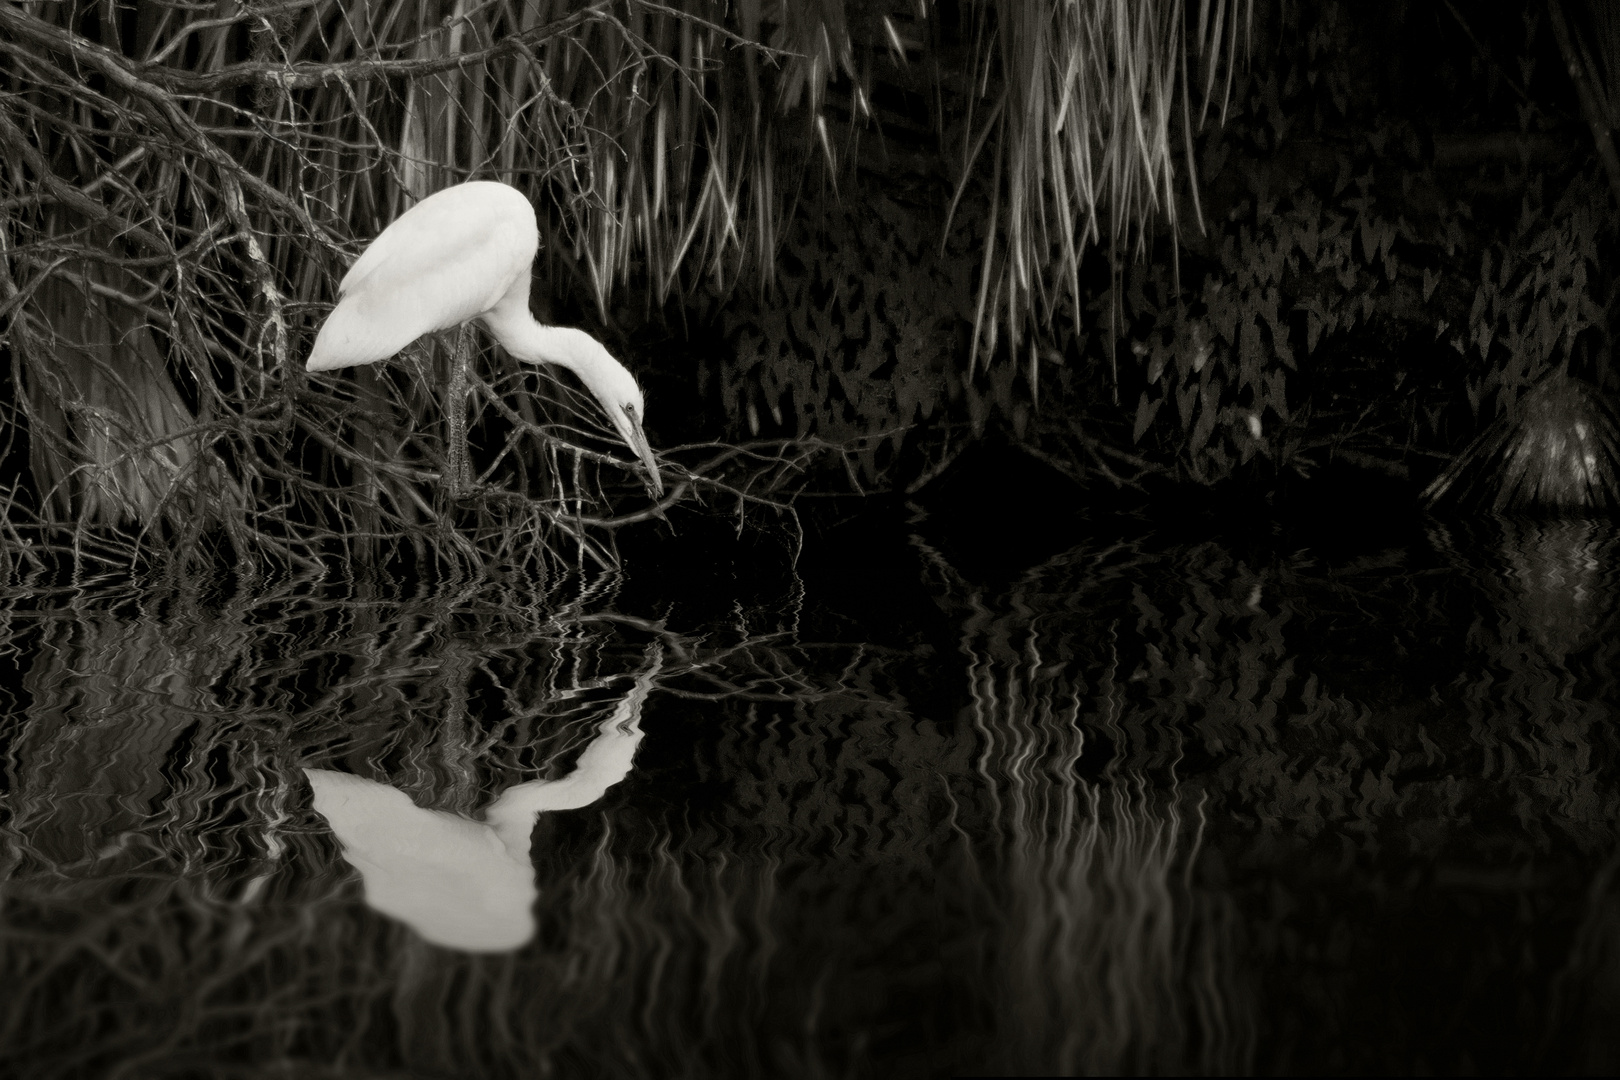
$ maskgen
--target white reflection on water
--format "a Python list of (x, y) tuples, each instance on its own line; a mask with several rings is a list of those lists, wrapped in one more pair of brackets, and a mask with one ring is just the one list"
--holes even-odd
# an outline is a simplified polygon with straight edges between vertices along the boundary
[(344, 859), (361, 872), (368, 905), (405, 923), (430, 943), (471, 952), (502, 952), (523, 946), (535, 933), (533, 906), (537, 896), (529, 844), (538, 813), (587, 807), (628, 774), (643, 733), (639, 725), (642, 706), (663, 661), (659, 647), (649, 647), (649, 662), (581, 754), (572, 773), (561, 779), (524, 782), (506, 789), (485, 808), (483, 821), (416, 806), (406, 794), (389, 785), (326, 769), (304, 769), (314, 793), (314, 809), (327, 819), (343, 848)]

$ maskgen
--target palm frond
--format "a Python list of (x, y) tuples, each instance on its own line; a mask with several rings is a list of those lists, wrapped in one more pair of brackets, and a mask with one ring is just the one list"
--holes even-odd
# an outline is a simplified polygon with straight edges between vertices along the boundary
[[(978, 5), (974, 68), (987, 109), (964, 133), (970, 146), (959, 168), (958, 202), (965, 187), (991, 170), (990, 227), (1001, 243), (986, 243), (970, 370), (1002, 341), (1013, 357), (1061, 312), (1080, 323), (1079, 264), (1088, 247), (1105, 239), (1116, 254), (1143, 249), (1152, 224), (1162, 220), (1174, 234), (1179, 225), (1177, 175), (1181, 175), (1197, 209), (1191, 166), (1194, 108), (1201, 126), (1217, 91), (1224, 97), (1236, 68), (1239, 43), (1253, 18), (1253, 0), (1203, 0), (1191, 39), (1183, 0), (1103, 0), (1049, 4), (999, 0)], [(1188, 56), (1196, 55), (1204, 75), (1201, 85), (1192, 74)]]

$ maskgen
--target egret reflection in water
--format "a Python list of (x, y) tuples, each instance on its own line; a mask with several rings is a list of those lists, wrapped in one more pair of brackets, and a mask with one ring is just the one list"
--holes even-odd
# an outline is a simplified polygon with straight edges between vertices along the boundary
[[(770, 589), (668, 600), (602, 579), (570, 597), (486, 585), (349, 596), (316, 581), (206, 605), (180, 596), (16, 592), (0, 609), (0, 639), (25, 673), (21, 690), (1, 686), (6, 803), (0, 805), (0, 978), (16, 989), (0, 1020), (0, 1075), (70, 1076), (948, 1076), (954, 1073), (1391, 1071), (1422, 1057), (1437, 1073), (1489, 1062), (1524, 1071), (1612, 1071), (1615, 1059), (1620, 727), (1613, 525), (1500, 532), (1338, 555), (1145, 534), (1087, 540), (1008, 581), (977, 583), (924, 553), (892, 594), (847, 598), (808, 578), (802, 604)], [(488, 853), (510, 920), (485, 923), (523, 949), (446, 948), (365, 902), (320, 790), (312, 806), (303, 768), (314, 764), (357, 807), (373, 796)], [(538, 815), (527, 860), (513, 851), (533, 811), (508, 784), (553, 779), (589, 807)]]
[(529, 781), (506, 788), (484, 810), (484, 822), (415, 805), (408, 795), (388, 785), (344, 773), (306, 768), (316, 811), (325, 817), (343, 846), (344, 858), (362, 874), (367, 902), (378, 911), (403, 921), (429, 942), (473, 952), (517, 949), (533, 936), (535, 925), (532, 908), (537, 896), (529, 843), (538, 814), (587, 807), (627, 775), (642, 737), (639, 714), (663, 661), (659, 645), (649, 646), (649, 662), (580, 755), (572, 773), (562, 779)]

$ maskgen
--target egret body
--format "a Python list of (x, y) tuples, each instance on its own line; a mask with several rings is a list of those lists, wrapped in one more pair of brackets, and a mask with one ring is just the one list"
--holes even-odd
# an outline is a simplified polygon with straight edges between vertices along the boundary
[(655, 497), (663, 494), (662, 480), (643, 429), (644, 398), (633, 376), (593, 336), (576, 329), (543, 325), (532, 316), (528, 303), (532, 265), (540, 237), (533, 207), (524, 195), (502, 182), (472, 181), (445, 189), (421, 201), (389, 225), (358, 258), (339, 285), (339, 302), (322, 326), (305, 367), (312, 372), (371, 363), (391, 357), (420, 336), (479, 320), (517, 360), (558, 365), (572, 371), (599, 401), (615, 431), (642, 462)]

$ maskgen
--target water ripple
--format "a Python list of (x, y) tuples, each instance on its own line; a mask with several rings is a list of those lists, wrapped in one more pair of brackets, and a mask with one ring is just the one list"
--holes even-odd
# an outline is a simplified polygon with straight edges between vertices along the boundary
[[(1598, 1069), (1615, 1065), (1617, 741), (1615, 528), (1606, 522), (1431, 522), (1428, 544), (1339, 558), (1152, 533), (1089, 539), (994, 587), (969, 580), (921, 538), (910, 548), (931, 624), (865, 641), (861, 608), (826, 611), (802, 583), (768, 598), (639, 594), (611, 573), (551, 588), (288, 581), (248, 597), (175, 596), (112, 583), (75, 591), (11, 590), (0, 597), (0, 646), (24, 674), (0, 699), (6, 794), (0, 804), (0, 973), (15, 989), (0, 1022), (0, 1072), (43, 1076), (946, 1076), (954, 1072), (1385, 1071), (1408, 1068)], [(498, 942), (446, 935), (377, 891), (374, 858), (319, 791), (332, 778), (393, 801), (389, 844), (420, 858), (432, 822), (499, 855), (518, 914)], [(567, 791), (572, 778), (592, 796), (549, 807), (503, 795)], [(444, 878), (479, 890), (464, 866)]]

